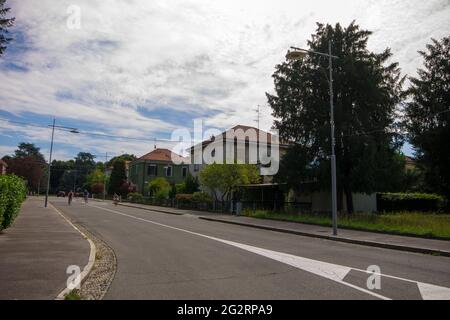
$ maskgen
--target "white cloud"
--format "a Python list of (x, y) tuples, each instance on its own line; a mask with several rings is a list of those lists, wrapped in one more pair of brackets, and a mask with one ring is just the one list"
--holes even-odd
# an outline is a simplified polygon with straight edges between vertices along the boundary
[[(407, 74), (413, 74), (421, 63), (417, 50), (423, 49), (430, 37), (440, 38), (449, 31), (450, 6), (447, 0), (415, 1), (386, 0), (306, 1), (291, 0), (255, 1), (162, 0), (158, 1), (136, 0), (131, 1), (55, 0), (41, 0), (37, 6), (34, 0), (11, 1), (17, 27), (25, 33), (28, 44), (32, 49), (19, 56), (7, 54), (3, 58), (27, 68), (29, 72), (5, 71), (0, 74), (0, 103), (5, 111), (20, 115), (26, 112), (69, 118), (106, 131), (137, 137), (150, 136), (156, 132), (167, 131), (168, 135), (177, 125), (159, 114), (160, 110), (181, 111), (204, 116), (207, 124), (219, 127), (228, 127), (238, 124), (255, 124), (255, 106), (266, 104), (265, 91), (272, 91), (273, 83), (271, 77), (275, 65), (283, 60), (287, 48), (292, 45), (304, 46), (316, 28), (315, 22), (339, 23), (346, 25), (356, 18), (361, 27), (375, 31), (368, 45), (377, 52), (391, 46), (395, 58)], [(71, 30), (66, 27), (67, 7), (74, 4), (81, 8), (81, 30)], [(262, 108), (261, 128), (268, 129), (272, 123), (269, 107)], [(95, 145), (96, 139), (76, 138), (102, 152), (108, 147)], [(136, 148), (137, 142), (114, 142), (125, 149)], [(36, 132), (28, 136), (37, 139), (44, 139)], [(186, 119), (185, 125), (191, 126), (190, 119)]]

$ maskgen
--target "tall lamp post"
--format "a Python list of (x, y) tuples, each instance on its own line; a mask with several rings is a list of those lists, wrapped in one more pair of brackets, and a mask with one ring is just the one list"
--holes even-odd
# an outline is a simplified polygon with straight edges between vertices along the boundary
[(334, 113), (333, 90), (333, 84), (332, 63), (333, 59), (338, 59), (338, 56), (332, 55), (331, 44), (331, 40), (328, 43), (328, 53), (325, 53), (308, 50), (295, 47), (290, 47), (295, 51), (289, 51), (286, 57), (289, 60), (301, 60), (308, 54), (318, 55), (326, 57), (329, 59), (329, 79), (330, 111), (331, 142), (331, 179), (332, 201), (332, 215), (333, 235), (337, 236), (337, 202), (336, 169), (335, 142), (335, 132)]
[(51, 171), (51, 165), (52, 157), (53, 145), (55, 128), (56, 128), (73, 133), (79, 133), (79, 131), (75, 128), (60, 126), (55, 126), (56, 120), (57, 119), (53, 118), (53, 124), (48, 126), (53, 128), (52, 129), (51, 144), (50, 151), (48, 167), (48, 173), (47, 186), (45, 200), (45, 207), (47, 207), (48, 203), (48, 199), (50, 183)]

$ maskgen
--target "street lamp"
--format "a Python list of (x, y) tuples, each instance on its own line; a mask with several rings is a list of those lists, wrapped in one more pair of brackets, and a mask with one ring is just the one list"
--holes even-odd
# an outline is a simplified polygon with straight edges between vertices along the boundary
[(330, 111), (331, 142), (331, 178), (332, 200), (332, 213), (333, 235), (337, 236), (337, 198), (336, 175), (336, 167), (335, 144), (335, 129), (334, 116), (333, 93), (332, 63), (333, 59), (338, 59), (337, 56), (332, 55), (331, 44), (331, 40), (328, 43), (328, 53), (325, 53), (308, 50), (295, 47), (290, 47), (295, 51), (289, 51), (286, 57), (289, 60), (300, 60), (304, 58), (307, 54), (313, 54), (323, 56), (329, 58), (329, 79)]
[(49, 159), (48, 168), (48, 172), (47, 187), (45, 199), (45, 208), (46, 206), (47, 208), (50, 183), (51, 170), (52, 152), (53, 148), (54, 134), (55, 128), (64, 129), (62, 130), (67, 131), (75, 134), (80, 132), (75, 128), (60, 126), (56, 126), (55, 124), (56, 120), (57, 119), (53, 118), (53, 124), (48, 126), (52, 128), (52, 132), (51, 143)]

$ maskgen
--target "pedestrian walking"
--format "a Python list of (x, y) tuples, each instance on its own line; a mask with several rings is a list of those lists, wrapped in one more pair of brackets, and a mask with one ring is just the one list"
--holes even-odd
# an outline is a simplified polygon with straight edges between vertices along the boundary
[(89, 203), (88, 202), (89, 192), (85, 189), (83, 193), (84, 197), (85, 204)]
[(72, 202), (74, 194), (72, 190), (68, 193), (68, 205), (70, 206)]

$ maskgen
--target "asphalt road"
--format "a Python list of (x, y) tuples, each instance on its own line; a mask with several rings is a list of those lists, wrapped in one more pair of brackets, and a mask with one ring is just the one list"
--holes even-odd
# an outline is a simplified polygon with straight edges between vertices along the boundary
[[(434, 299), (450, 299), (450, 258), (410, 253), (323, 240), (202, 220), (190, 215), (178, 216), (93, 201), (86, 205), (78, 200), (69, 207), (63, 199), (53, 199), (53, 204), (111, 246), (117, 255), (118, 267), (117, 272), (105, 299)], [(380, 277), (366, 271), (370, 266)]]

